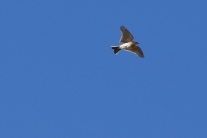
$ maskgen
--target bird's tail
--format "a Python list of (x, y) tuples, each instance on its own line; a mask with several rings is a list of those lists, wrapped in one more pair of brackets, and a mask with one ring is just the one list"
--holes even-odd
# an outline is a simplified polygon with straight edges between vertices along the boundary
[(114, 54), (116, 54), (121, 50), (119, 46), (112, 46), (113, 51), (114, 49)]

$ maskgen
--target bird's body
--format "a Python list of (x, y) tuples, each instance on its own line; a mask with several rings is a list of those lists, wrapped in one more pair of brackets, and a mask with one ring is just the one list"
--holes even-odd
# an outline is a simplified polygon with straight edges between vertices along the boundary
[(135, 48), (136, 44), (137, 43), (131, 42), (126, 42), (128, 43), (124, 43), (119, 46), (120, 48), (125, 50), (129, 50), (129, 51), (133, 49), (134, 46)]
[(139, 57), (144, 58), (144, 55), (140, 47), (136, 45), (140, 43), (133, 41), (134, 38), (133, 37), (131, 33), (123, 26), (120, 27), (120, 28), (122, 32), (122, 36), (120, 40), (120, 42), (124, 43), (119, 46), (112, 46), (112, 49), (114, 49), (114, 53), (116, 54), (121, 50), (125, 50), (133, 53), (138, 55)]

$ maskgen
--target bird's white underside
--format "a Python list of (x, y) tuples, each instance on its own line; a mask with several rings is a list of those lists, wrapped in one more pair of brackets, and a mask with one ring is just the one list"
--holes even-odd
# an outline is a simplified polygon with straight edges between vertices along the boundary
[(130, 50), (128, 49), (134, 44), (132, 42), (128, 42), (128, 43), (121, 44), (119, 47), (122, 49), (126, 50)]

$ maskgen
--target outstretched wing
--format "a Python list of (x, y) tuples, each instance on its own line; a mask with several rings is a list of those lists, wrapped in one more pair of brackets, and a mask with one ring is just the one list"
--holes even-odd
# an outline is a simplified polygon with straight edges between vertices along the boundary
[(122, 32), (122, 36), (121, 37), (120, 42), (126, 43), (132, 41), (134, 38), (132, 34), (123, 26), (120, 27), (120, 28)]
[(139, 46), (134, 47), (136, 48), (132, 48), (134, 49), (130, 52), (134, 52), (133, 53), (138, 55), (139, 57), (144, 58), (144, 56), (143, 52)]

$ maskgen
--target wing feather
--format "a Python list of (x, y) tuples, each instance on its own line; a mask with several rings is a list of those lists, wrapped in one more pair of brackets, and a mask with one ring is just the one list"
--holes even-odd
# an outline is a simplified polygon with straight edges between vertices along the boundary
[(144, 58), (144, 54), (140, 47), (138, 46), (136, 46), (132, 51), (133, 53), (138, 55), (139, 57)]
[(120, 42), (126, 43), (132, 41), (134, 38), (132, 34), (123, 26), (120, 27), (120, 28), (122, 32), (122, 35), (120, 39)]

